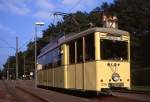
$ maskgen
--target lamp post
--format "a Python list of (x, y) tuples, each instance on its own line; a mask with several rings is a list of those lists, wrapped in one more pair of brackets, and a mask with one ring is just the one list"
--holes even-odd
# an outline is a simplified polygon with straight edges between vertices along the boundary
[(35, 68), (34, 72), (35, 82), (35, 88), (37, 85), (37, 27), (40, 26), (44, 26), (44, 22), (36, 22), (35, 25)]
[(18, 80), (18, 37), (16, 37), (16, 80)]

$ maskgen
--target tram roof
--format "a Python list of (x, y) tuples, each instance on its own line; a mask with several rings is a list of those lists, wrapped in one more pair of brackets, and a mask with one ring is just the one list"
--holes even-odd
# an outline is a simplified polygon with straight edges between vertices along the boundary
[(129, 32), (122, 30), (112, 28), (108, 28), (94, 27), (96, 28), (91, 28), (83, 31), (79, 33), (72, 33), (62, 36), (58, 37), (55, 39), (51, 41), (51, 42), (41, 49), (40, 53), (41, 51), (41, 54), (37, 57), (39, 57), (51, 50), (55, 48), (63, 43), (68, 42), (81, 37), (95, 32), (108, 33), (114, 35), (124, 35), (129, 36)]
[(94, 28), (88, 29), (79, 33), (76, 33), (72, 35), (73, 34), (69, 34), (64, 37), (66, 37), (65, 42), (76, 39), (77, 38), (84, 36), (88, 34), (94, 33), (95, 32), (108, 33), (114, 35), (127, 35), (128, 37), (129, 33), (129, 32), (122, 30), (111, 28), (104, 28), (96, 27)]

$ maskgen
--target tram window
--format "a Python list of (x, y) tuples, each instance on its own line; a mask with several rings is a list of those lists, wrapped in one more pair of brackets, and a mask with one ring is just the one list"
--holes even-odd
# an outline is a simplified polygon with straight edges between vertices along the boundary
[(46, 56), (44, 54), (42, 57), (42, 62), (44, 66), (46, 63)]
[(58, 59), (57, 64), (59, 66), (61, 66), (61, 59), (62, 55), (61, 52), (61, 48), (58, 48), (57, 51), (57, 55)]
[(43, 55), (43, 56), (38, 59), (38, 63), (43, 65), (44, 66), (43, 69), (48, 69), (53, 67), (53, 64), (55, 68), (56, 67), (61, 66), (61, 57), (60, 48), (57, 48), (53, 50)]
[(45, 69), (44, 56), (40, 56), (42, 57), (38, 58), (38, 63), (42, 65), (43, 66), (42, 69)]
[(84, 39), (80, 38), (78, 39), (77, 39), (76, 43), (77, 41), (77, 63), (83, 62), (83, 40)]
[(101, 59), (104, 60), (128, 60), (128, 46), (127, 42), (123, 41), (116, 41), (104, 39), (102, 39), (100, 40), (101, 44)]
[(51, 68), (52, 68), (52, 52), (48, 52), (47, 55), (48, 59), (47, 57), (48, 62), (47, 60), (48, 63), (47, 64), (48, 69)]
[(95, 53), (94, 40), (94, 34), (90, 34), (86, 36), (85, 37), (85, 61), (90, 61), (95, 59)]
[(70, 42), (69, 45), (69, 64), (74, 64), (75, 62), (75, 42)]
[(54, 67), (57, 67), (61, 65), (61, 59), (60, 48), (57, 48), (52, 51), (53, 55), (53, 63)]
[(42, 61), (42, 57), (41, 57), (39, 58), (38, 59), (38, 63), (42, 65), (43, 64)]

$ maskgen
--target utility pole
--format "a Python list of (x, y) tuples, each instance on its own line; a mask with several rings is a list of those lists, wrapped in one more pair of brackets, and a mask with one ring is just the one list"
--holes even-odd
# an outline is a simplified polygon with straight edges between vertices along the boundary
[(5, 79), (5, 75), (4, 70), (3, 68), (3, 81)]
[(26, 63), (25, 60), (25, 54), (24, 56), (24, 79), (26, 77), (25, 72), (25, 66), (26, 68), (25, 63)]
[(7, 68), (7, 80), (9, 80), (9, 77), (8, 79), (9, 76), (9, 72)]
[(18, 78), (18, 37), (16, 37), (16, 81)]
[(9, 80), (9, 58), (8, 56), (8, 61), (7, 72), (7, 80)]
[(35, 83), (35, 88), (37, 85), (37, 26), (35, 24), (35, 63), (34, 61), (35, 65), (34, 73)]

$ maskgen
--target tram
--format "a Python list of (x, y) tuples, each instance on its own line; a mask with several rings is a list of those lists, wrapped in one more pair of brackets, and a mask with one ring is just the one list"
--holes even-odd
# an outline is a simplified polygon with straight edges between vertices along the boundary
[(52, 41), (42, 49), (38, 57), (37, 74), (37, 86), (42, 86), (72, 90), (89, 91), (100, 92), (104, 92), (110, 89), (111, 88), (125, 88), (130, 89), (130, 80), (131, 82), (130, 75), (130, 37), (129, 32), (113, 28), (95, 27), (96, 28), (91, 28), (87, 30), (83, 31), (79, 33), (63, 35), (58, 37)]

